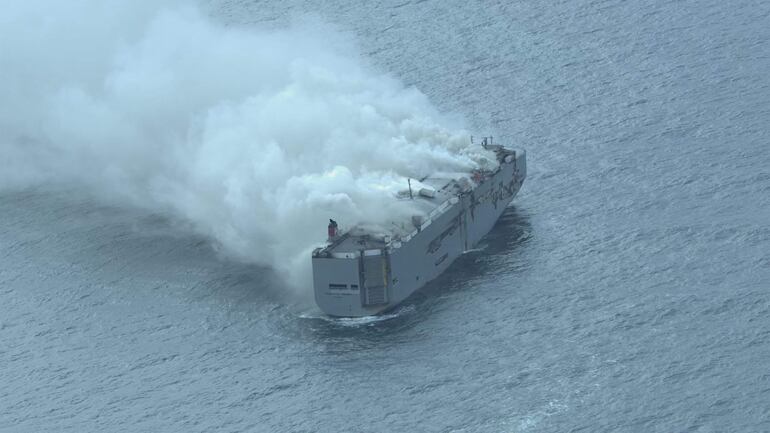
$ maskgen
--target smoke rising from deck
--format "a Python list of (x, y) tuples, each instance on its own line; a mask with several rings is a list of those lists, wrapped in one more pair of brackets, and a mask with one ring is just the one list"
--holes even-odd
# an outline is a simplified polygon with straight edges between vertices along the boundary
[(227, 27), (215, 22), (195, 7), (177, 2), (134, 2), (76, 0), (65, 2), (13, 1), (4, 6), (0, 27), (0, 188), (13, 188), (52, 183), (74, 184), (125, 203), (147, 207), (189, 222), (233, 258), (272, 266), (294, 287), (305, 288), (310, 285), (310, 251), (324, 242), (328, 218), (335, 218), (343, 228), (363, 222), (385, 225), (395, 217), (412, 213), (409, 202), (393, 198), (396, 192), (405, 188), (407, 177), (417, 178), (434, 171), (468, 171), (484, 160), (483, 150), (470, 147), (468, 134), (436, 111), (423, 94), (367, 67), (343, 37), (326, 28), (293, 27), (279, 32)]

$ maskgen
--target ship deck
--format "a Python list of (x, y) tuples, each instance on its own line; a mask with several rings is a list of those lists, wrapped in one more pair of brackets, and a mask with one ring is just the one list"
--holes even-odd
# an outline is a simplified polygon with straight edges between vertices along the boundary
[[(408, 190), (401, 193), (397, 199), (410, 201), (414, 210), (413, 215), (419, 215), (423, 221), (429, 220), (442, 212), (450, 206), (450, 199), (471, 190), (476, 186), (470, 179), (474, 173), (456, 172), (439, 172), (418, 180), (413, 180), (411, 198)], [(414, 221), (408, 218), (391, 221), (389, 227), (375, 231), (364, 226), (354, 227), (343, 233), (336, 239), (314, 253), (323, 253), (338, 257), (347, 257), (362, 250), (379, 250), (387, 247), (394, 240), (402, 239), (406, 241), (416, 232), (417, 226)], [(502, 162), (502, 158), (508, 155), (508, 151), (501, 147), (495, 146), (498, 162)], [(419, 193), (424, 188), (432, 192), (433, 197)], [(495, 173), (499, 168), (485, 172), (485, 174)]]
[[(464, 190), (458, 180), (463, 177), (469, 177), (469, 173), (438, 173), (413, 183), (412, 199), (408, 195), (397, 199), (411, 201), (416, 215), (420, 215), (427, 219), (433, 213), (448, 202), (451, 198), (456, 196)], [(325, 253), (345, 253), (386, 248), (391, 239), (397, 239), (408, 235), (416, 229), (414, 222), (408, 219), (397, 220), (392, 222), (386, 233), (375, 234), (363, 227), (356, 227), (343, 234), (324, 248)], [(419, 194), (419, 189), (428, 188), (433, 191), (435, 197), (429, 197)]]

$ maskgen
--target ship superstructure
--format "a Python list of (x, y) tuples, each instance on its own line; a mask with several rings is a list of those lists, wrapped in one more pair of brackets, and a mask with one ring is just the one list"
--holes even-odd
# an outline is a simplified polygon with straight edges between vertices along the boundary
[(524, 151), (508, 149), (499, 145), (492, 145), (489, 137), (481, 145), (494, 152), (498, 163), (493, 170), (478, 170), (471, 173), (439, 173), (419, 180), (420, 188), (413, 191), (410, 184), (409, 198), (420, 212), (406, 222), (394, 223), (392, 229), (383, 232), (356, 228), (338, 234), (337, 223), (331, 219), (329, 226), (329, 244), (315, 250), (312, 256), (313, 279), (316, 302), (323, 312), (332, 316), (353, 317), (375, 315), (394, 307), (448, 268), (452, 262), (464, 252), (474, 247), (490, 230), (519, 190), (526, 176), (526, 155)]

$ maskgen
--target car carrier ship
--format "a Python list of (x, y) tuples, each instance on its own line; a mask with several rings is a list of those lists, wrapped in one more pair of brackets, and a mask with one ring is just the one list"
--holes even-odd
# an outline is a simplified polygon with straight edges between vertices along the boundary
[(420, 189), (413, 191), (410, 183), (409, 198), (421, 212), (406, 223), (396, 224), (385, 234), (356, 227), (341, 234), (334, 219), (329, 222), (329, 242), (325, 247), (314, 249), (312, 256), (313, 280), (316, 303), (325, 314), (341, 317), (357, 317), (375, 315), (391, 309), (446, 270), (464, 252), (473, 248), (491, 229), (519, 190), (526, 176), (526, 152), (492, 144), (492, 137), (482, 140), (482, 146), (495, 153), (498, 165), (493, 169), (460, 174), (436, 174), (419, 180)]

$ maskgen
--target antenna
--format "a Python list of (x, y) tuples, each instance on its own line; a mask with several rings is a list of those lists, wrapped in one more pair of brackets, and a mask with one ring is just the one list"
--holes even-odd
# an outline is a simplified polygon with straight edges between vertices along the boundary
[(409, 192), (410, 199), (413, 199), (413, 194), (411, 186), (411, 180), (412, 179), (408, 178)]

